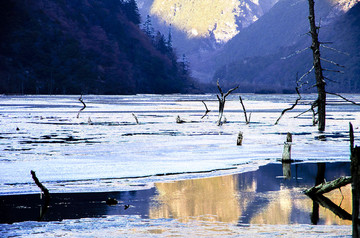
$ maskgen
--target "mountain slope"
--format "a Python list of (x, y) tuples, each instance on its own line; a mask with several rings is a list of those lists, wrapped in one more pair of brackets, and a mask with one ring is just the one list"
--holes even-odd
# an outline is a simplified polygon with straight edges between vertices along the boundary
[(222, 46), (226, 42), (258, 19), (274, 5), (279, 0), (203, 0), (199, 1), (171, 0), (138, 0), (139, 8), (143, 21), (149, 13), (152, 18), (155, 30), (158, 30), (167, 35), (171, 26), (173, 43), (179, 55), (185, 54), (190, 62), (193, 76), (203, 81), (207, 81), (211, 78), (213, 70), (209, 71), (208, 62), (213, 56)]
[[(295, 88), (296, 74), (300, 76), (312, 67), (312, 54), (310, 49), (304, 51), (291, 57), (285, 57), (311, 45), (311, 38), (304, 34), (309, 30), (307, 18), (308, 14), (307, 1), (298, 1), (286, 0), (278, 3), (264, 16), (229, 42), (222, 53), (217, 59), (218, 65), (223, 64), (219, 67), (214, 75), (213, 80), (220, 78), (229, 84), (240, 83), (242, 91), (253, 92), (259, 91), (270, 92), (286, 92), (291, 91)], [(323, 57), (351, 67), (345, 70), (345, 74), (334, 74), (327, 72), (326, 75), (333, 80), (337, 79), (341, 86), (328, 82), (328, 89), (349, 92), (359, 92), (360, 88), (350, 84), (356, 74), (359, 63), (358, 52), (359, 26), (350, 22), (357, 22), (359, 17), (356, 13), (357, 5), (350, 10), (347, 14), (333, 17), (339, 14), (339, 5), (333, 5), (326, 1), (316, 1), (316, 20), (322, 19), (322, 26), (319, 37), (321, 41), (334, 41), (333, 47), (356, 54), (349, 57), (325, 48), (321, 49)], [(331, 64), (324, 62), (324, 68), (335, 68)], [(310, 80), (314, 77), (312, 72), (306, 80)]]
[(88, 0), (60, 1), (48, 0), (30, 1), (10, 0), (0, 2), (0, 93), (7, 93), (92, 93), (115, 94), (150, 93), (162, 93), (183, 92), (191, 83), (187, 75), (182, 73), (175, 59), (158, 51), (147, 37), (136, 25), (139, 21), (135, 7), (129, 8), (128, 1), (104, 0)]

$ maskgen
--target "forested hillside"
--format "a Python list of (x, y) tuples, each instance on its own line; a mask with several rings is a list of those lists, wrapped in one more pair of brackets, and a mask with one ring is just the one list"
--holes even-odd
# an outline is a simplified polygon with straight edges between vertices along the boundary
[(140, 29), (139, 25), (141, 21), (135, 1), (103, 0), (39, 0), (35, 1), (25, 0), (9, 0), (0, 2), (0, 93), (78, 94), (82, 93), (109, 94), (160, 93), (191, 92), (193, 88), (193, 84), (182, 64), (177, 58), (171, 45), (166, 43), (165, 39), (162, 35), (148, 36)]

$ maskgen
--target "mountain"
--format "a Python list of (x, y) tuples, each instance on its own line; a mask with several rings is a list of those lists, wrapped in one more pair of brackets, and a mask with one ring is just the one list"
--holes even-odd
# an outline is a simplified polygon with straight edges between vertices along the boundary
[(151, 16), (155, 30), (158, 30), (166, 36), (171, 29), (173, 44), (177, 50), (178, 55), (185, 54), (191, 66), (192, 75), (202, 81), (208, 81), (212, 76), (213, 71), (212, 67), (208, 65), (214, 55), (223, 45), (237, 34), (257, 20), (275, 4), (279, 0), (207, 0), (197, 1), (193, 0), (189, 1), (181, 0), (138, 0), (139, 10), (144, 21), (147, 15)]
[[(307, 1), (289, 0), (281, 0), (257, 21), (241, 32), (226, 44), (222, 50), (215, 58), (215, 63), (218, 67), (213, 77), (214, 82), (219, 78), (224, 81), (224, 85), (240, 84), (240, 89), (244, 92), (293, 92), (296, 85), (296, 74), (300, 76), (309, 70), (312, 66), (312, 53), (310, 49), (301, 51), (311, 45), (311, 38), (306, 34), (309, 30)], [(360, 92), (359, 82), (359, 45), (360, 34), (359, 27), (359, 4), (355, 5), (355, 1), (330, 2), (325, 0), (318, 0), (315, 5), (317, 23), (321, 20), (321, 26), (319, 34), (320, 42), (333, 42), (333, 44), (324, 46), (321, 50), (322, 55), (327, 61), (323, 61), (324, 68), (344, 71), (344, 74), (336, 74), (326, 71), (325, 75), (329, 78), (327, 88), (334, 91), (351, 92)], [(340, 69), (329, 61), (337, 62), (347, 67)], [(313, 72), (305, 80), (313, 81)], [(351, 52), (351, 55), (344, 55), (338, 51)], [(339, 49), (336, 52), (328, 47)], [(306, 88), (310, 87), (315, 83), (310, 83)]]
[(139, 28), (140, 18), (135, 0), (39, 0), (35, 1), (25, 0), (8, 0), (0, 2), (0, 93), (31, 93), (54, 94), (64, 93), (69, 94), (92, 93), (101, 94), (165, 93), (188, 92), (193, 90), (193, 83), (189, 77), (187, 72), (183, 70), (171, 48), (161, 51), (158, 46), (162, 38), (156, 39), (151, 39)]

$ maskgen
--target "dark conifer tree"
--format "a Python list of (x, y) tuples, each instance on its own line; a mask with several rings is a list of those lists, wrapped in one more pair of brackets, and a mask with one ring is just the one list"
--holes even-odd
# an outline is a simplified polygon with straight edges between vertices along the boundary
[(173, 51), (172, 44), (172, 40), (171, 25), (169, 29), (168, 38), (166, 43), (167, 49), (168, 47), (168, 52), (172, 52)]
[(123, 2), (123, 3), (126, 15), (129, 20), (137, 25), (139, 25), (141, 21), (141, 16), (140, 18), (139, 10), (137, 4), (135, 0), (130, 0)]
[(143, 24), (143, 31), (144, 31), (146, 35), (148, 35), (149, 38), (152, 39), (154, 38), (154, 28), (153, 28), (151, 19), (150, 15), (147, 15), (145, 22)]

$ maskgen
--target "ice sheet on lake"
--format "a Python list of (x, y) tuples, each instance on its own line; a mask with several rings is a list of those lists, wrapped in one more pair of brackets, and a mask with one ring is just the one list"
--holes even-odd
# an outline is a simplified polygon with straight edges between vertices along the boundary
[[(309, 109), (310, 100), (314, 99), (316, 95), (306, 95), (305, 103), (285, 115), (278, 125), (273, 126), (281, 111), (295, 101), (297, 95), (242, 95), (246, 107), (251, 116), (250, 126), (245, 124), (241, 105), (236, 94), (229, 96), (225, 106), (225, 115), (228, 123), (216, 127), (218, 103), (215, 95), (146, 95), (124, 96), (100, 96), (84, 95), (83, 99), (87, 106), (77, 119), (76, 115), (83, 105), (78, 101), (78, 96), (0, 96), (0, 121), (1, 125), (0, 144), (0, 195), (9, 194), (38, 192), (38, 188), (34, 185), (29, 170), (35, 170), (39, 178), (53, 192), (107, 191), (149, 186), (155, 181), (171, 178), (157, 175), (209, 171), (232, 168), (236, 170), (215, 171), (206, 176), (255, 169), (258, 165), (281, 158), (286, 132), (293, 132), (292, 158), (307, 161), (336, 160), (349, 160), (348, 123), (353, 122), (357, 138), (359, 129), (360, 107), (341, 102), (335, 98), (330, 98), (328, 107), (326, 132), (321, 134), (312, 125), (311, 113), (307, 113), (296, 119), (292, 118), (301, 112)], [(244, 132), (243, 146), (236, 146), (236, 138), (239, 131)], [(211, 111), (207, 116), (201, 119), (205, 112), (203, 99)], [(347, 95), (351, 100), (360, 101), (360, 95)], [(187, 122), (180, 124), (175, 123), (178, 115)], [(186, 177), (204, 176), (200, 174), (180, 175)], [(138, 125), (132, 113), (139, 119)], [(135, 177), (144, 177), (137, 179), (129, 179)]]
[(182, 223), (172, 219), (143, 219), (137, 216), (111, 216), (102, 218), (86, 218), (74, 220), (66, 220), (59, 222), (26, 222), (11, 224), (0, 224), (0, 236), (5, 237), (83, 237), (267, 237), (297, 237), (301, 238), (306, 237), (351, 237), (351, 226), (315, 225), (246, 225), (238, 226), (226, 223), (212, 221), (212, 217), (208, 217), (208, 221), (199, 221), (195, 220), (187, 223)]

